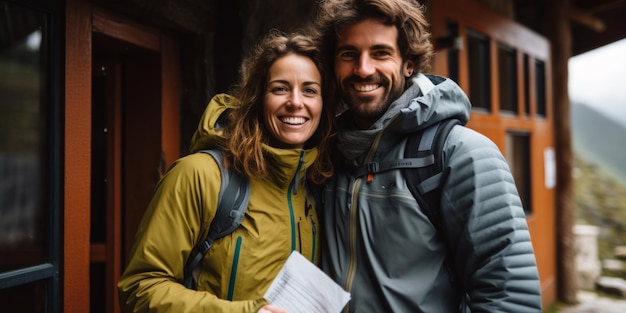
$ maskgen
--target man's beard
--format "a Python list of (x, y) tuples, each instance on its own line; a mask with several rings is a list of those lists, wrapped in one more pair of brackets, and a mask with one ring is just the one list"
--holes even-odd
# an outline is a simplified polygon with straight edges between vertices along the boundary
[[(343, 80), (340, 92), (342, 99), (349, 109), (352, 116), (358, 119), (368, 121), (373, 124), (377, 120), (386, 112), (392, 102), (401, 95), (403, 91), (402, 88), (395, 88), (391, 91), (389, 90), (392, 86), (388, 80), (384, 77), (371, 76), (365, 79), (355, 76), (351, 76)], [(358, 96), (358, 93), (352, 93), (348, 91), (354, 89), (350, 84), (355, 83), (376, 83), (386, 90), (383, 97), (378, 100), (383, 102), (374, 104), (373, 101), (377, 100), (377, 96)]]

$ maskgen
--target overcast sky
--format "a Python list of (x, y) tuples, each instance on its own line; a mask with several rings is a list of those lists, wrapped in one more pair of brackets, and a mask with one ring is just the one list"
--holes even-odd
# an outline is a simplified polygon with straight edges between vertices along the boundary
[(569, 62), (569, 92), (571, 100), (587, 104), (621, 121), (626, 122), (626, 38), (614, 43), (571, 58)]

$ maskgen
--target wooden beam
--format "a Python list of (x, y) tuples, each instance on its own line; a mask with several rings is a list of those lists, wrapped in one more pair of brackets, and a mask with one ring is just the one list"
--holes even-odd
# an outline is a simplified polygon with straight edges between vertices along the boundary
[(575, 239), (573, 233), (573, 227), (575, 220), (572, 173), (573, 163), (573, 149), (571, 137), (571, 127), (569, 118), (559, 118), (570, 116), (570, 107), (568, 89), (568, 61), (571, 57), (572, 37), (569, 15), (570, 0), (555, 0), (546, 2), (547, 21), (544, 32), (550, 41), (553, 53), (552, 73), (554, 110), (555, 114), (554, 125), (557, 182), (556, 187), (556, 207), (557, 259), (558, 301), (569, 304), (578, 303), (577, 294), (579, 289), (576, 273)]
[(604, 3), (588, 9), (587, 12), (592, 15), (622, 7), (626, 4), (626, 0), (612, 0), (614, 1)]
[(93, 31), (107, 35), (120, 40), (130, 42), (136, 45), (155, 51), (159, 52), (161, 48), (160, 46), (161, 42), (159, 37), (154, 30), (144, 28), (137, 25), (132, 21), (122, 19), (116, 16), (113, 16), (103, 11), (94, 10), (93, 15)]
[(585, 12), (578, 8), (570, 7), (567, 11), (567, 15), (569, 19), (580, 24), (589, 28), (597, 32), (603, 32), (606, 28), (606, 27), (603, 21), (597, 18), (592, 15)]
[(92, 109), (91, 105), (92, 91), (91, 59), (92, 55), (91, 18), (91, 7), (88, 1), (80, 0), (66, 0), (65, 76), (65, 94), (64, 172), (63, 245), (63, 261), (61, 279), (63, 286), (63, 312), (90, 312), (90, 292), (89, 275), (90, 239), (91, 149)]

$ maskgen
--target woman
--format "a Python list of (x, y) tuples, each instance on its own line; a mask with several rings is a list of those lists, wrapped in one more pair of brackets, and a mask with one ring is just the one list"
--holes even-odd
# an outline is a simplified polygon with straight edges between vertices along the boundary
[[(252, 55), (242, 62), (241, 83), (232, 97), (224, 94), (215, 96), (208, 105), (192, 141), (191, 152), (213, 147), (222, 149), (225, 163), (250, 179), (250, 201), (243, 222), (233, 233), (216, 241), (203, 259), (197, 281), (198, 291), (187, 289), (181, 284), (184, 265), (195, 245), (206, 237), (208, 227), (215, 213), (220, 185), (220, 176), (217, 163), (209, 154), (193, 153), (176, 161), (161, 180), (139, 228), (135, 245), (131, 253), (129, 263), (118, 284), (121, 307), (128, 312), (285, 312), (268, 304), (263, 295), (293, 250), (317, 264), (319, 258), (317, 217), (314, 200), (306, 192), (305, 181), (321, 185), (333, 172), (326, 150), (334, 114), (323, 105), (322, 91), (326, 83), (318, 50), (308, 37), (296, 34), (288, 36), (273, 32), (258, 44)], [(226, 126), (221, 128), (224, 118)]]

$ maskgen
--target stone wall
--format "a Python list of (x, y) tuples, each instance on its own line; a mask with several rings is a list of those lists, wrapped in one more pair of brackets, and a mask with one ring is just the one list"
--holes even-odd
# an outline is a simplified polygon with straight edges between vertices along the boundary
[(581, 289), (591, 290), (595, 289), (595, 285), (601, 273), (601, 267), (598, 254), (598, 245), (597, 241), (598, 237), (598, 227), (590, 225), (575, 225), (573, 232), (575, 236), (575, 243), (576, 261), (578, 282)]

